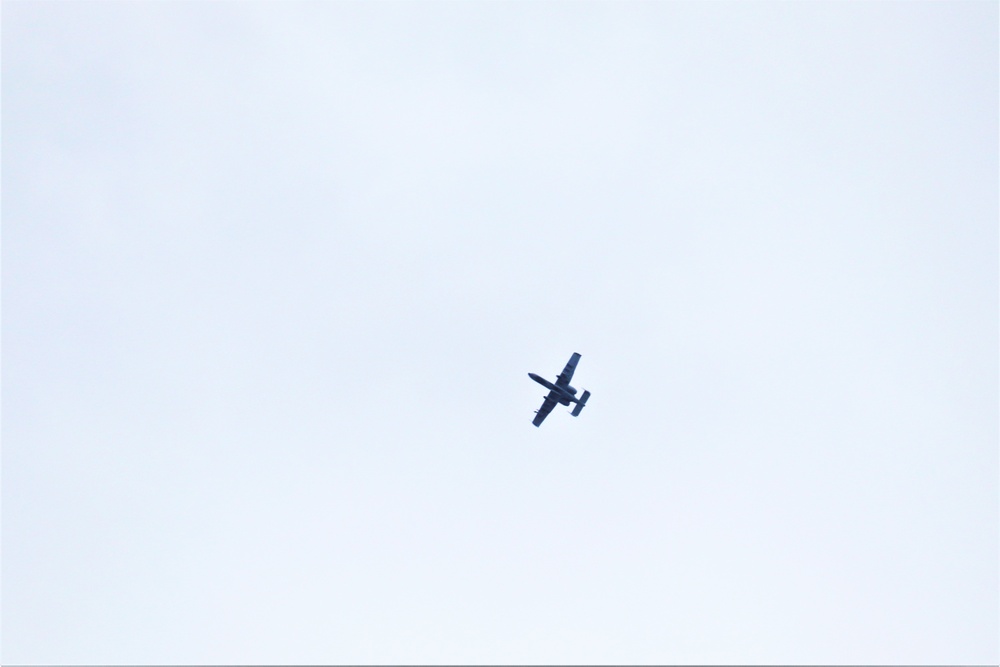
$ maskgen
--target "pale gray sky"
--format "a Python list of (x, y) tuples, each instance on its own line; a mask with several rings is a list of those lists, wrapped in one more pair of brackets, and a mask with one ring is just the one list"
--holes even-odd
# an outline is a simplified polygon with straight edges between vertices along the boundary
[[(941, 663), (998, 662), (998, 6), (996, 2), (846, 3), (223, 3), (5, 2), (2, 7), (3, 237), (3, 663)], [(574, 384), (594, 393), (579, 419), (560, 406), (538, 430), (529, 423), (545, 392), (526, 373), (553, 378), (574, 350), (583, 354)]]

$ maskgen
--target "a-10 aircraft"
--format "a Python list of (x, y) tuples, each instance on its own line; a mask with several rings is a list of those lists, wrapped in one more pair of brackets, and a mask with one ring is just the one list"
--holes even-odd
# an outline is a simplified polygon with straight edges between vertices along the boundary
[(584, 390), (580, 398), (575, 397), (577, 390), (569, 384), (581, 355), (574, 352), (570, 359), (554, 384), (533, 373), (528, 373), (529, 377), (550, 390), (542, 405), (537, 411), (532, 423), (538, 427), (557, 404), (568, 405), (572, 402), (577, 404), (571, 413), (574, 417), (578, 416), (584, 407), (590, 395), (589, 391)]

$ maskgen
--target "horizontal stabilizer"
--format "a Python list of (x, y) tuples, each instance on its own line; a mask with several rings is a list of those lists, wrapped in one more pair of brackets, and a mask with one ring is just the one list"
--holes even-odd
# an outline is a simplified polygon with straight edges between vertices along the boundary
[(590, 395), (590, 392), (585, 390), (580, 398), (578, 403), (574, 408), (571, 414), (575, 417), (579, 415), (582, 410), (585, 406), (588, 399)]

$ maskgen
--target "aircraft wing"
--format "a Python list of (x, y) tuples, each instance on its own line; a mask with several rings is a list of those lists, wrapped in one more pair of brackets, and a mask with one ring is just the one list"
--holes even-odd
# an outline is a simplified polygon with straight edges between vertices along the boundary
[(541, 407), (536, 411), (536, 415), (531, 423), (537, 427), (539, 426), (553, 409), (558, 402), (558, 400), (553, 397), (553, 392), (550, 392), (546, 397)]
[(581, 357), (580, 353), (574, 353), (562, 371), (557, 378), (555, 384), (559, 386), (565, 386), (569, 384), (573, 376), (577, 364)]

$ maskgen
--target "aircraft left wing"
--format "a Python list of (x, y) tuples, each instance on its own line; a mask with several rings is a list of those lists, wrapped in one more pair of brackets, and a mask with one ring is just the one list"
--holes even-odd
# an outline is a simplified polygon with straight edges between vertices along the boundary
[(573, 376), (577, 364), (582, 356), (578, 353), (573, 353), (570, 359), (562, 371), (557, 378), (555, 384), (559, 386), (565, 386), (569, 384)]
[(553, 397), (553, 393), (551, 391), (546, 397), (541, 407), (536, 411), (536, 415), (531, 423), (537, 427), (539, 426), (553, 409), (558, 402), (558, 400)]

